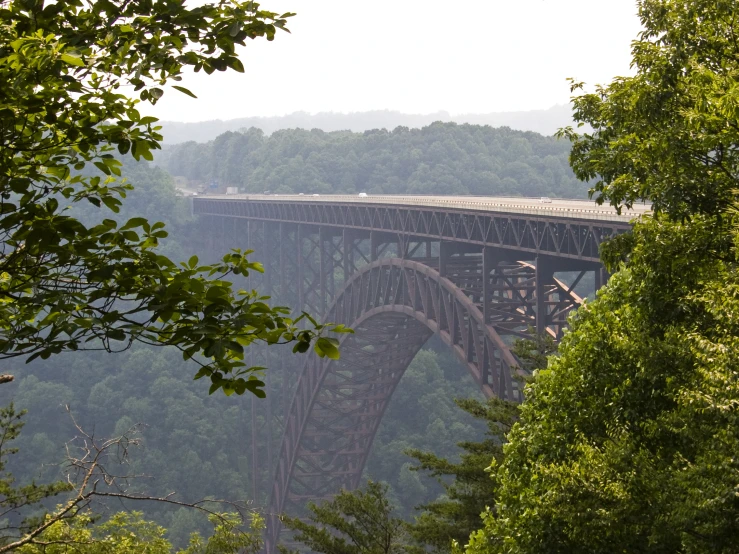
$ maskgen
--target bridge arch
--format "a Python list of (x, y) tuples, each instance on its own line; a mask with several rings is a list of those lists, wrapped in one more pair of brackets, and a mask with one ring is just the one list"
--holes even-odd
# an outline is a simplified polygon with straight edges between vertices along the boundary
[(466, 366), (485, 395), (516, 400), (521, 396), (512, 373), (517, 371), (515, 358), (495, 328), (485, 323), (481, 311), (457, 285), (430, 266), (409, 259), (383, 258), (366, 265), (350, 276), (326, 313), (325, 320), (344, 323), (354, 328), (357, 333), (341, 337), (342, 358), (336, 361), (310, 354), (299, 379), (288, 417), (272, 489), (267, 534), (267, 550), (273, 551), (281, 526), (276, 515), (309, 501), (329, 498), (342, 488), (354, 489), (358, 484), (377, 429), (394, 390), (414, 356), (432, 334), (437, 334), (455, 353)]
[[(227, 196), (193, 198), (193, 212), (212, 221), (209, 241), (220, 250), (225, 243), (254, 250), (265, 263), (265, 274), (250, 274), (247, 285), (286, 305), (360, 328), (373, 344), (361, 344), (356, 336), (343, 338), (344, 358), (337, 364), (311, 355), (298, 381), (282, 378), (279, 412), (272, 411), (272, 394), (267, 394), (267, 448), (260, 452), (255, 446), (260, 427), (251, 425), (253, 496), (258, 499), (259, 459), (266, 458), (268, 467), (273, 469), (272, 424), (282, 427), (284, 435), (275, 482), (271, 485), (272, 513), (280, 513), (292, 500), (319, 499), (357, 481), (374, 434), (370, 415), (379, 423), (384, 407), (371, 396), (388, 399), (392, 391), (378, 391), (386, 376), (392, 389), (406, 367), (385, 366), (383, 378), (376, 375), (381, 357), (408, 360), (434, 331), (463, 359), (485, 394), (515, 399), (519, 393), (510, 372), (513, 362), (501, 338), (528, 337), (530, 327), (559, 341), (566, 329), (568, 313), (582, 302), (576, 291), (597, 290), (609, 278), (598, 258), (601, 242), (629, 230), (632, 216), (582, 203), (565, 201), (542, 205), (538, 199), (395, 197)], [(329, 440), (343, 411), (354, 414), (357, 426), (346, 426), (348, 438)], [(273, 365), (264, 352), (250, 348), (253, 365)], [(353, 344), (356, 358), (371, 359), (344, 367)], [(366, 373), (366, 380), (354, 379), (363, 363), (375, 371)], [(393, 339), (400, 331), (408, 335), (407, 349)], [(372, 392), (364, 401), (356, 394), (361, 387)], [(291, 365), (285, 357), (277, 356), (285, 372)], [(270, 538), (278, 527), (269, 520)]]

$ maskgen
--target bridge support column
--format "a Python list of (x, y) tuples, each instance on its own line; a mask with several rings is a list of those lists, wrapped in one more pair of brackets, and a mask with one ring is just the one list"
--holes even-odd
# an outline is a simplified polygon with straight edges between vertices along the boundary
[(483, 319), (486, 324), (489, 324), (491, 320), (492, 289), (490, 275), (496, 266), (495, 251), (489, 247), (483, 247), (483, 262), (482, 285), (482, 305)]
[(252, 395), (250, 404), (251, 430), (251, 439), (252, 461), (251, 465), (252, 481), (252, 497), (256, 503), (258, 502), (259, 494), (258, 481), (259, 483), (259, 465), (258, 454), (259, 450), (257, 447), (258, 442), (257, 435), (257, 419), (256, 397)]
[(280, 249), (280, 245), (276, 243), (279, 235), (279, 226), (269, 222), (263, 222), (262, 229), (262, 246), (263, 250), (261, 254), (257, 257), (262, 260), (265, 270), (263, 277), (262, 289), (268, 296), (274, 296), (279, 289), (279, 276), (276, 275), (279, 264), (279, 258), (272, 254)]
[[(329, 304), (336, 294), (337, 290), (337, 279), (346, 280), (345, 276), (347, 257), (343, 232), (331, 227), (320, 227), (319, 232), (319, 253), (320, 261), (319, 265), (320, 279), (320, 316), (324, 315)], [(341, 276), (337, 276), (337, 270), (341, 271)]]
[(543, 256), (537, 256), (536, 262), (535, 279), (536, 322), (536, 332), (540, 335), (546, 331), (548, 322), (548, 313), (546, 287), (552, 283), (554, 271), (552, 262)]
[(343, 281), (346, 282), (354, 271), (354, 242), (354, 237), (351, 229), (344, 228), (342, 232), (342, 257)]
[(279, 227), (279, 242), (280, 246), (278, 250), (279, 262), (279, 287), (280, 301), (284, 303), (289, 295), (286, 276), (287, 271), (286, 254), (285, 252), (287, 247), (288, 233), (286, 229), (286, 224), (280, 222)]
[(298, 305), (302, 310), (305, 305), (304, 284), (304, 269), (303, 240), (303, 226), (298, 223), (296, 233), (296, 244), (297, 266), (297, 287)]
[(299, 224), (298, 229), (297, 245), (298, 257), (298, 304), (302, 310), (306, 311), (314, 316), (320, 317), (323, 312), (323, 293), (326, 289), (326, 282), (320, 281), (326, 277), (321, 267), (322, 261), (325, 265), (320, 229), (309, 225)]
[(595, 270), (594, 289), (596, 291), (598, 290), (608, 282), (610, 275), (606, 269), (601, 266)]
[(452, 255), (453, 251), (453, 244), (449, 242), (440, 241), (439, 250), (439, 266), (438, 264), (439, 273), (442, 277), (446, 277), (448, 274), (448, 263)]
[[(368, 249), (367, 241), (370, 237), (370, 233), (365, 231), (350, 229), (344, 229), (342, 233), (342, 260), (344, 278), (344, 282), (348, 281), (351, 275), (359, 270), (360, 266), (371, 262), (371, 247)], [(361, 262), (359, 267), (356, 263)]]
[(387, 251), (390, 245), (395, 245), (397, 252), (396, 254), (401, 252), (401, 242), (402, 240), (398, 234), (379, 231), (370, 231), (370, 249), (371, 261), (375, 261), (382, 257), (387, 257), (387, 255), (383, 256)]
[(326, 310), (326, 300), (328, 293), (328, 284), (327, 282), (329, 278), (328, 271), (329, 264), (327, 258), (329, 254), (326, 243), (327, 241), (326, 232), (325, 228), (321, 227), (319, 229), (319, 257), (320, 301), (320, 316), (322, 317)]
[(400, 234), (399, 233), (397, 243), (397, 257), (403, 259), (408, 258), (410, 254), (409, 249), (409, 240), (407, 236)]

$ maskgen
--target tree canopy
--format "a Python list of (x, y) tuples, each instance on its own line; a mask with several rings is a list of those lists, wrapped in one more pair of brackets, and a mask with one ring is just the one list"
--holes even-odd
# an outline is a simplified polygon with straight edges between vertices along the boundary
[(608, 243), (602, 255), (614, 275), (596, 299), (577, 311), (555, 357), (527, 389), (520, 422), (510, 431), (503, 461), (495, 469), (500, 486), (498, 500), (484, 516), (484, 529), (473, 535), (467, 552), (535, 553), (700, 552), (730, 553), (739, 550), (739, 505), (735, 490), (739, 481), (737, 407), (739, 400), (737, 348), (739, 344), (735, 212), (739, 134), (739, 50), (734, 39), (739, 31), (735, 2), (643, 0), (637, 3), (644, 30), (633, 46), (636, 74), (574, 99), (576, 119), (593, 127), (593, 132), (579, 135), (566, 130), (573, 142), (572, 164), (579, 177), (594, 178), (593, 192), (599, 200), (618, 206), (651, 199), (655, 214), (636, 223), (632, 232)]
[[(162, 223), (135, 216), (122, 223), (100, 215), (94, 223), (84, 224), (67, 209), (82, 202), (117, 213), (131, 185), (119, 179), (121, 162), (115, 154), (150, 160), (161, 139), (155, 118), (141, 114), (142, 106), (162, 100), (165, 85), (179, 81), (185, 68), (208, 73), (229, 69), (244, 71), (235, 49), (248, 39), (265, 38), (271, 41), (290, 15), (261, 10), (257, 3), (232, 0), (189, 8), (179, 1), (120, 0), (39, 2), (5, 0), (0, 5), (0, 213), (0, 358), (45, 358), (63, 351), (96, 348), (116, 352), (136, 342), (174, 346), (201, 365), (197, 377), (211, 377), (211, 391), (261, 394), (262, 383), (243, 362), (244, 347), (257, 340), (269, 343), (297, 341), (296, 350), (307, 351), (317, 329), (300, 330), (285, 309), (269, 307), (257, 293), (235, 290), (228, 277), (262, 270), (260, 265), (247, 259), (248, 252), (233, 250), (216, 263), (202, 266), (195, 256), (178, 265), (155, 249), (167, 234)], [(319, 354), (337, 355), (331, 339), (323, 338), (316, 344)], [(181, 93), (193, 94), (179, 85), (171, 85)]]

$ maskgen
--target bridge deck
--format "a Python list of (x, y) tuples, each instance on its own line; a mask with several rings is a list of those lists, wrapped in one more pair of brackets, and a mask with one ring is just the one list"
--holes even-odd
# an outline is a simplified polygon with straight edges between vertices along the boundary
[(354, 195), (279, 195), (245, 194), (217, 195), (209, 194), (199, 198), (226, 200), (252, 200), (262, 202), (300, 202), (323, 203), (360, 204), (368, 205), (379, 204), (394, 206), (448, 208), (461, 210), (521, 214), (549, 217), (559, 217), (569, 219), (584, 219), (619, 222), (627, 222), (636, 217), (650, 211), (650, 205), (636, 205), (630, 210), (623, 210), (620, 215), (612, 206), (598, 206), (595, 202), (587, 200), (553, 199), (549, 202), (542, 202), (540, 198), (470, 196), (376, 195), (369, 195), (365, 197)]

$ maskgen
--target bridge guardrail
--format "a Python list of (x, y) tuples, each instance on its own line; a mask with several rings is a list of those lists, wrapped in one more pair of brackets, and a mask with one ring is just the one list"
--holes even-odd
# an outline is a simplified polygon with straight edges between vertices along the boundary
[[(622, 222), (626, 223), (639, 216), (650, 211), (646, 205), (619, 215), (612, 209), (608, 210), (590, 207), (581, 208), (558, 205), (535, 205), (527, 204), (516, 198), (514, 203), (496, 201), (501, 197), (487, 201), (475, 199), (463, 200), (451, 198), (408, 196), (397, 196), (383, 195), (360, 197), (353, 195), (327, 195), (323, 196), (301, 195), (258, 195), (252, 194), (212, 195), (208, 194), (194, 199), (243, 200), (253, 200), (279, 202), (321, 202), (363, 204), (392, 204), (396, 206), (425, 206), (443, 208), (469, 209), (476, 211), (516, 213), (535, 215)], [(580, 202), (592, 204), (586, 201), (568, 200), (566, 202)], [(532, 203), (539, 201), (535, 199), (531, 199)]]

